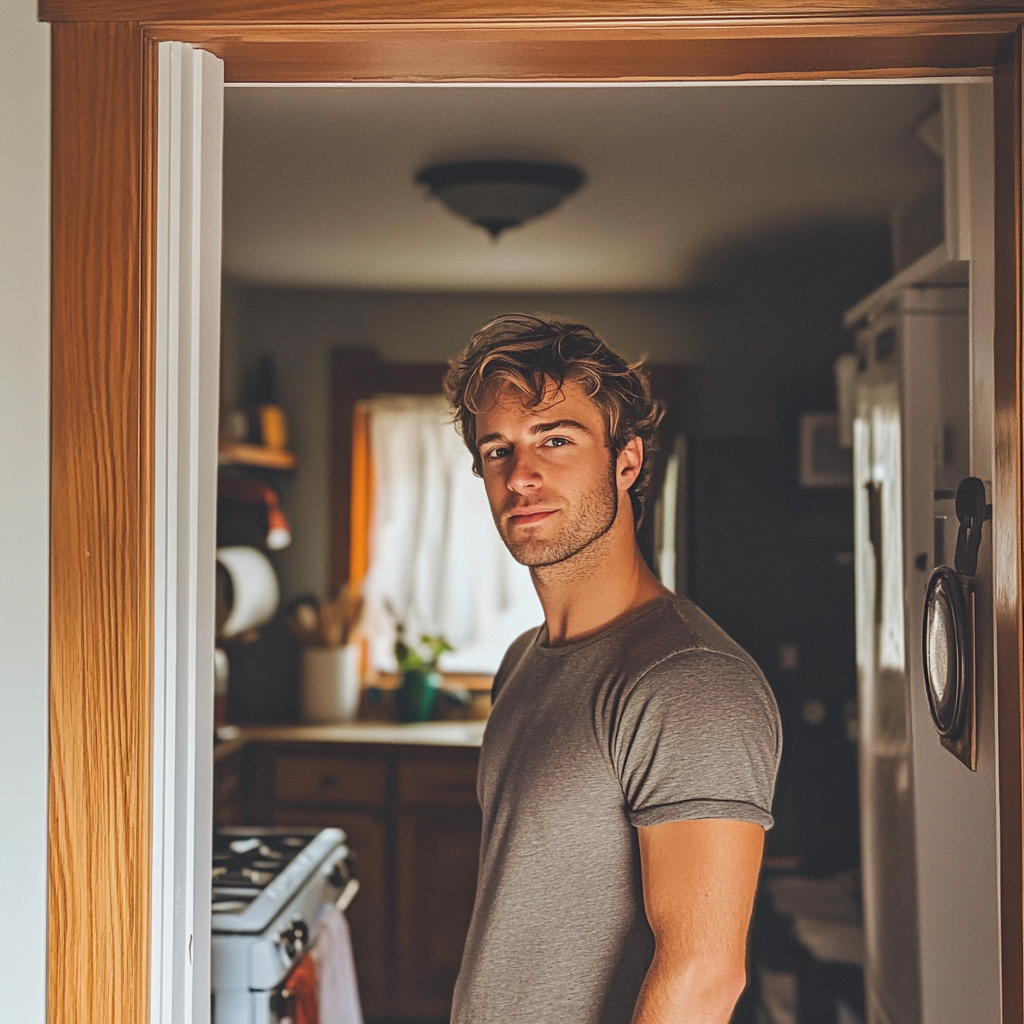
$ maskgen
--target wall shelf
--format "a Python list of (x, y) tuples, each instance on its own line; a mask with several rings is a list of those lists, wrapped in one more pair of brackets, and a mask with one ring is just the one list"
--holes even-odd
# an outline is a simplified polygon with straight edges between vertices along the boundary
[(246, 466), (278, 470), (290, 470), (296, 467), (296, 455), (292, 452), (248, 443), (221, 436), (218, 445), (218, 463), (222, 466)]

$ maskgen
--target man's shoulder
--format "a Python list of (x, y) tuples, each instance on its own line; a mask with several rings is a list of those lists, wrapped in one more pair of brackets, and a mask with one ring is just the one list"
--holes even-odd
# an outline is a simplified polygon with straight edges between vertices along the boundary
[(738, 736), (765, 749), (768, 760), (779, 755), (781, 736), (778, 709), (771, 688), (754, 659), (703, 611), (684, 597), (672, 600), (648, 626), (642, 657), (633, 662), (633, 672), (622, 676), (617, 700), (609, 703), (615, 718), (653, 729), (658, 736), (672, 734), (701, 746), (706, 739), (714, 745), (733, 743)]
[(719, 655), (754, 664), (742, 647), (689, 598), (679, 595), (674, 595), (658, 603), (649, 614), (636, 619), (624, 628), (619, 639), (623, 649), (653, 664), (676, 656), (698, 658)]
[(633, 628), (624, 632), (613, 660), (617, 666), (605, 684), (619, 691), (623, 700), (645, 702), (655, 691), (666, 697), (673, 693), (681, 697), (700, 692), (700, 701), (716, 700), (715, 694), (739, 699), (745, 691), (758, 704), (774, 704), (767, 681), (753, 658), (702, 610), (687, 598), (678, 596), (664, 602), (654, 613), (632, 624)]

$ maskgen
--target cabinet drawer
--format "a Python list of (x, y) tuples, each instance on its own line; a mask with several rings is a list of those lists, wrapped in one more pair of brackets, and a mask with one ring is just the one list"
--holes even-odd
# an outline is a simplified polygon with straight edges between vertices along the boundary
[(327, 805), (349, 805), (378, 806), (384, 804), (386, 797), (386, 766), (384, 760), (379, 758), (314, 756), (281, 754), (274, 759), (274, 800), (281, 802)]
[(454, 760), (421, 758), (417, 759), (403, 759), (399, 765), (399, 798), (402, 803), (434, 804), (468, 806), (477, 806), (476, 781), (477, 783), (477, 759)]
[(227, 774), (221, 774), (215, 771), (214, 788), (214, 805), (217, 806), (239, 800), (242, 794), (242, 784), (237, 769), (231, 771)]

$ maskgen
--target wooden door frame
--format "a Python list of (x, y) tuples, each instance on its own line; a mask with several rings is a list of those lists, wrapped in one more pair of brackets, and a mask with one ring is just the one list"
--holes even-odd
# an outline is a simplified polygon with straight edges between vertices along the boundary
[(1021, 367), (1024, 294), (1021, 245), (1024, 204), (1021, 4), (923, 0), (624, 0), (611, 18), (602, 0), (513, 0), (500, 8), (488, 0), (129, 0), (41, 0), (40, 17), (52, 26), (52, 351), (50, 827), (48, 1013), (53, 1022), (148, 1020), (151, 833), (154, 401), (154, 156), (155, 44), (165, 38), (193, 43), (225, 59), (227, 81), (487, 81), (494, 82), (894, 78), (995, 73), (996, 133), (996, 368), (995, 595), (1000, 776), (1003, 1021), (1021, 1021), (1024, 984), (1022, 933)]

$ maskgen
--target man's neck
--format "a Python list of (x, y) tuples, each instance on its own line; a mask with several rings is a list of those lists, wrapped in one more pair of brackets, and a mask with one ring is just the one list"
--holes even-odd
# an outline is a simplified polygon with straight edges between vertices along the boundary
[(637, 545), (629, 503), (628, 498), (621, 503), (614, 522), (608, 531), (572, 557), (554, 565), (532, 568), (531, 575), (544, 610), (549, 644), (556, 645), (584, 638), (626, 617), (638, 608), (670, 593), (657, 579), (644, 561)]

